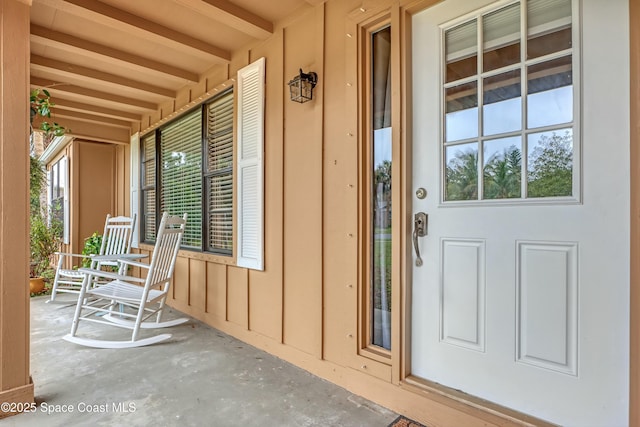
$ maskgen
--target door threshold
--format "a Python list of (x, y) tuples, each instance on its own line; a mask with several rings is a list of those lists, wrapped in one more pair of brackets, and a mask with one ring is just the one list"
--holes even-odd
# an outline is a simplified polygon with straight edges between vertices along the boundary
[(500, 405), (492, 402), (434, 382), (413, 376), (408, 376), (400, 383), (402, 387), (409, 391), (426, 396), (430, 399), (450, 407), (453, 407), (464, 412), (497, 425), (504, 426), (539, 427), (556, 427), (557, 425), (532, 416)]

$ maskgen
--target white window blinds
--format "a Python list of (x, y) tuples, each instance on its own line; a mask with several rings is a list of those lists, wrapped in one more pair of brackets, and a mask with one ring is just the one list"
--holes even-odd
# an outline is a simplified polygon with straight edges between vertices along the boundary
[(263, 155), (264, 123), (264, 94), (265, 58), (261, 59), (238, 71), (238, 132), (237, 165), (238, 200), (237, 219), (238, 234), (237, 241), (237, 266), (260, 270), (264, 270), (263, 249), (263, 229), (264, 225), (263, 212)]
[(233, 92), (229, 91), (217, 98), (206, 106), (207, 134), (205, 181), (206, 185), (207, 221), (208, 235), (206, 251), (227, 254), (231, 254), (233, 247), (233, 119), (234, 99)]
[(202, 243), (202, 180), (201, 176), (202, 158), (201, 144), (202, 124), (201, 110), (198, 109), (177, 120), (161, 130), (161, 211), (174, 215), (182, 215), (186, 212), (189, 217), (181, 245), (201, 249)]

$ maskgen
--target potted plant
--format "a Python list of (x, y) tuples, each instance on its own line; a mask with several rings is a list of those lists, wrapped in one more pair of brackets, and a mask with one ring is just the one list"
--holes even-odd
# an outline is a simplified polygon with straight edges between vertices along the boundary
[(58, 251), (60, 246), (62, 233), (62, 222), (53, 215), (47, 215), (46, 209), (31, 214), (30, 221), (30, 254), (31, 258), (30, 267), (30, 292), (35, 294), (40, 293), (44, 290), (45, 280), (50, 281), (53, 277), (53, 268), (51, 265), (53, 254)]

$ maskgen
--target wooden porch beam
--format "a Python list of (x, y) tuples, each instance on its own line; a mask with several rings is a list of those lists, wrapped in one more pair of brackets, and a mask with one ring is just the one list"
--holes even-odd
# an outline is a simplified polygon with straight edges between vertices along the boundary
[(205, 16), (258, 39), (266, 39), (273, 34), (273, 23), (238, 6), (226, 0), (173, 0), (178, 3)]
[(51, 100), (55, 105), (56, 112), (58, 113), (62, 110), (76, 111), (88, 113), (106, 117), (110, 117), (115, 119), (124, 120), (131, 122), (138, 122), (142, 120), (142, 115), (109, 108), (102, 107), (95, 105), (73, 101), (63, 98), (52, 97)]
[[(66, 120), (75, 120), (90, 123), (101, 124), (108, 126), (130, 129), (131, 127), (131, 122), (126, 121), (104, 116), (101, 116), (93, 114), (71, 110), (67, 110), (56, 108), (55, 116), (55, 120), (59, 122), (67, 127)], [(71, 128), (72, 132), (73, 128)]]
[(48, 46), (56, 47), (64, 50), (77, 53), (90, 58), (94, 58), (98, 60), (117, 60), (130, 67), (134, 68), (141, 68), (154, 71), (183, 80), (196, 83), (199, 81), (199, 77), (196, 73), (166, 64), (112, 48), (108, 46), (99, 44), (70, 35), (33, 24), (31, 26), (31, 40), (42, 44)]
[(124, 32), (165, 46), (180, 51), (186, 51), (193, 55), (206, 60), (213, 60), (228, 63), (231, 59), (231, 53), (224, 49), (141, 17), (126, 11), (96, 0), (40, 0), (40, 2), (83, 19), (99, 23)]
[[(98, 123), (72, 118), (65, 118), (59, 122), (71, 131), (66, 134), (76, 138), (119, 144), (128, 144), (130, 140), (130, 136), (131, 132), (129, 128), (118, 127), (102, 123)], [(34, 128), (39, 127), (39, 120), (34, 122)]]
[(92, 89), (46, 79), (34, 77), (31, 78), (31, 85), (40, 88), (45, 88), (52, 93), (59, 92), (67, 93), (84, 96), (91, 98), (95, 98), (119, 104), (123, 104), (143, 110), (154, 112), (158, 109), (158, 105), (154, 103), (144, 101), (137, 99), (120, 96), (112, 93), (103, 92)]
[(94, 69), (78, 65), (52, 59), (32, 54), (31, 57), (31, 65), (32, 69), (40, 69), (50, 71), (91, 83), (98, 81), (141, 91), (170, 98), (176, 98), (176, 92), (172, 90), (142, 82)]

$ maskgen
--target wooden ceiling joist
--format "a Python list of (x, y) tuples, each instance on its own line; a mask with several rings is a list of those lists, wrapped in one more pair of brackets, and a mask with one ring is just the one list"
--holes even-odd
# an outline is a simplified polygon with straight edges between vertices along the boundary
[(96, 43), (67, 34), (32, 24), (31, 27), (31, 40), (42, 44), (46, 46), (51, 46), (66, 50), (75, 52), (86, 57), (92, 57), (98, 60), (102, 60), (111, 61), (116, 60), (126, 65), (133, 66), (155, 71), (162, 74), (189, 81), (194, 83), (199, 81), (199, 75), (196, 73), (153, 60)]
[(117, 110), (90, 104), (78, 102), (62, 98), (52, 97), (51, 100), (55, 105), (56, 111), (65, 110), (84, 112), (106, 117), (110, 117), (115, 119), (124, 120), (130, 122), (138, 122), (142, 120), (141, 114), (129, 113), (121, 110)]
[[(59, 121), (70, 131), (68, 135), (73, 137), (95, 141), (122, 144), (128, 144), (130, 140), (130, 128), (118, 127), (102, 123), (90, 122), (83, 120), (79, 120), (72, 118), (65, 118)], [(34, 128), (39, 128), (41, 118), (37, 118), (34, 122)]]
[(177, 31), (110, 5), (96, 0), (47, 0), (42, 3), (49, 3), (58, 9), (74, 15), (79, 18), (105, 25), (131, 35), (162, 44), (180, 51), (190, 51), (193, 55), (206, 59), (212, 59), (224, 62), (231, 62), (231, 53), (219, 47)]
[(139, 109), (153, 112), (158, 109), (158, 105), (154, 103), (143, 101), (139, 99), (130, 98), (105, 92), (97, 91), (90, 88), (86, 88), (62, 82), (58, 82), (42, 78), (32, 77), (31, 80), (31, 86), (39, 88), (44, 88), (53, 93), (58, 92), (67, 93), (84, 96), (91, 98), (95, 98), (115, 103), (122, 104)]
[(131, 123), (129, 122), (112, 118), (103, 116), (99, 116), (87, 113), (69, 110), (61, 109), (57, 109), (55, 115), (56, 113), (56, 119), (72, 119), (84, 122), (102, 124), (106, 126), (110, 126), (122, 128), (130, 129)]
[(238, 6), (226, 0), (173, 0), (177, 3), (201, 14), (211, 19), (226, 25), (253, 37), (264, 40), (273, 34), (273, 23)]
[(150, 93), (168, 98), (176, 98), (176, 92), (172, 90), (137, 81), (98, 70), (78, 65), (43, 57), (38, 55), (31, 55), (31, 64), (34, 70), (40, 68), (44, 70), (49, 70), (55, 73), (73, 77), (77, 79), (91, 83), (96, 81), (115, 85)]

